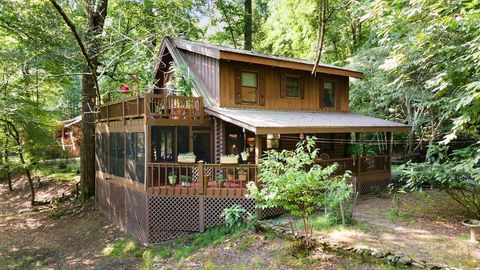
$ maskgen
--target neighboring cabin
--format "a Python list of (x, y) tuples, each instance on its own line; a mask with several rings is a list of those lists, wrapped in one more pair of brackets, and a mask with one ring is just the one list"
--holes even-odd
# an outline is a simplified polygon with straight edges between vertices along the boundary
[[(358, 188), (364, 193), (376, 186), (383, 188), (390, 182), (392, 132), (409, 130), (406, 125), (351, 113), (349, 109), (349, 78), (362, 78), (362, 72), (326, 65), (318, 65), (316, 74), (312, 76), (313, 62), (268, 55), (178, 39), (164, 38), (158, 56), (155, 71), (156, 84), (153, 93), (107, 104), (101, 107), (97, 127), (97, 202), (101, 210), (107, 213), (127, 231), (145, 242), (156, 242), (221, 224), (220, 211), (237, 202), (253, 212), (255, 202), (245, 198), (247, 181), (257, 182), (258, 164), (264, 149), (292, 149), (300, 139), (310, 135), (316, 135), (321, 153), (319, 161), (320, 165), (339, 164), (337, 174), (349, 169), (356, 178)], [(193, 83), (193, 97), (175, 95), (171, 82), (176, 79), (170, 65), (185, 67), (187, 79)], [(368, 150), (359, 151), (355, 139), (361, 138), (360, 133), (375, 133), (377, 140)], [(263, 218), (279, 213), (277, 208), (257, 212)], [(181, 155), (192, 151), (196, 156)]]

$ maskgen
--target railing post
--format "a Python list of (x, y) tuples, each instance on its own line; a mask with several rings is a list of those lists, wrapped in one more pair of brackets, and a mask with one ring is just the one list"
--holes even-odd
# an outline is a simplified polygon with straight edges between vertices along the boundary
[(357, 175), (360, 175), (361, 171), (361, 156), (357, 156)]
[(204, 168), (204, 163), (201, 159), (199, 162), (198, 160), (198, 171), (199, 183), (200, 189), (199, 193), (200, 195), (204, 195), (205, 194), (205, 190), (206, 184), (205, 186)]

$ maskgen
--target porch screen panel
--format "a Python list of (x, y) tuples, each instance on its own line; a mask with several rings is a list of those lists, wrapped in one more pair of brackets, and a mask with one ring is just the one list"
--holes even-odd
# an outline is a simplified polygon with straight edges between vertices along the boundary
[(136, 168), (136, 181), (142, 183), (144, 183), (145, 175), (145, 138), (144, 133), (135, 133), (136, 143), (136, 155), (135, 160)]
[(178, 154), (183, 153), (188, 153), (190, 148), (189, 149), (190, 140), (190, 136), (189, 127), (180, 126), (178, 127), (177, 128), (177, 150)]
[(128, 133), (127, 136), (127, 163), (126, 161), (127, 167), (126, 169), (127, 173), (127, 178), (137, 182), (144, 183), (144, 167), (145, 169), (144, 160), (145, 162), (144, 133)]
[(101, 169), (101, 157), (102, 153), (101, 144), (101, 135), (100, 133), (96, 133), (95, 136), (95, 169), (96, 171), (100, 171)]
[(125, 156), (124, 138), (125, 139), (124, 133), (110, 133), (110, 146), (109, 148), (110, 152), (109, 173), (121, 177), (126, 177), (124, 172), (125, 168), (124, 164), (125, 162), (124, 154)]
[(101, 144), (102, 154), (100, 158), (101, 164), (101, 171), (104, 172), (108, 172), (109, 167), (108, 169), (109, 149), (109, 134), (104, 133), (101, 137)]
[(174, 139), (174, 127), (162, 126), (153, 126), (152, 129), (152, 133), (151, 138), (152, 142), (151, 149), (151, 160), (154, 162), (170, 161), (174, 161), (175, 159), (174, 155), (175, 151), (174, 146), (175, 148)]

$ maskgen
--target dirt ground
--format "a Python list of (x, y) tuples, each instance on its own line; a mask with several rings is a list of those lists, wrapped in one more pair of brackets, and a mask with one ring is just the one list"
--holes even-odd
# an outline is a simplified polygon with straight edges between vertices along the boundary
[[(226, 236), (218, 243), (213, 243), (197, 249), (193, 243), (179, 248), (179, 252), (189, 249), (193, 251), (184, 256), (166, 256), (162, 255), (170, 244), (166, 243), (145, 247), (121, 232), (98, 212), (93, 202), (81, 205), (72, 202), (54, 206), (39, 206), (33, 207), (29, 206), (28, 188), (24, 180), (16, 180), (13, 193), (8, 191), (6, 184), (0, 182), (0, 270), (7, 269), (386, 269), (381, 262), (365, 262), (362, 258), (341, 256), (318, 251), (305, 258), (292, 255), (292, 243), (288, 240), (250, 232), (243, 232), (239, 235)], [(42, 182), (37, 191), (37, 199), (44, 200), (60, 195), (73, 185), (59, 182), (50, 179)], [(115, 250), (116, 256), (110, 255), (108, 251)]]
[(472, 269), (480, 267), (480, 246), (469, 243), (469, 231), (460, 223), (467, 215), (462, 208), (445, 194), (441, 192), (431, 190), (421, 193), (412, 193), (399, 195), (398, 200), (394, 200), (392, 195), (361, 196), (353, 218), (361, 223), (356, 227), (336, 229), (320, 232), (333, 240), (345, 243), (358, 247), (368, 247), (380, 250), (400, 252), (411, 257), (434, 263), (438, 263), (462, 269)]

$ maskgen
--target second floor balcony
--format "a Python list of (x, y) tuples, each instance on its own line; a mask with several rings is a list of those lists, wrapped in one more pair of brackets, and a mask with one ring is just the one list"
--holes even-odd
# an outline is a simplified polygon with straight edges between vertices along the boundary
[(177, 122), (196, 124), (202, 124), (204, 120), (204, 112), (203, 97), (178, 96), (172, 95), (163, 95), (148, 93), (143, 95), (106, 103), (100, 106), (100, 113), (98, 118), (100, 122), (117, 121), (124, 121), (127, 119), (144, 118), (147, 123), (155, 124), (155, 123), (168, 121), (173, 124)]

